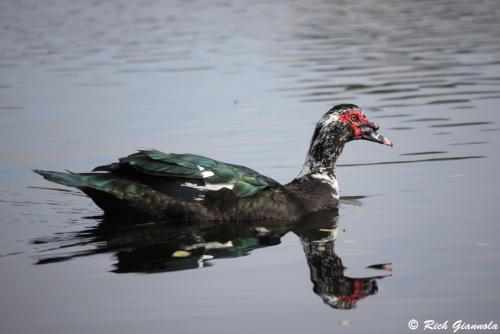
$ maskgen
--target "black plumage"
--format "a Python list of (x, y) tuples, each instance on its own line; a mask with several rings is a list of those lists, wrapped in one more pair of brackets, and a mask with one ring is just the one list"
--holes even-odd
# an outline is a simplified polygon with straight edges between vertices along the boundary
[(208, 221), (279, 220), (295, 221), (311, 213), (337, 208), (339, 193), (335, 172), (335, 164), (345, 145), (348, 141), (356, 139), (365, 139), (391, 145), (390, 141), (377, 133), (378, 125), (368, 120), (360, 108), (350, 104), (343, 104), (334, 107), (327, 112), (318, 123), (314, 132), (304, 166), (300, 174), (288, 184), (284, 185), (247, 167), (222, 162), (194, 154), (183, 154), (165, 153), (155, 150), (142, 150), (129, 156), (119, 159), (119, 162), (97, 167), (91, 173), (65, 173), (34, 170), (48, 180), (80, 189), (90, 197), (109, 216), (138, 216), (165, 221)]

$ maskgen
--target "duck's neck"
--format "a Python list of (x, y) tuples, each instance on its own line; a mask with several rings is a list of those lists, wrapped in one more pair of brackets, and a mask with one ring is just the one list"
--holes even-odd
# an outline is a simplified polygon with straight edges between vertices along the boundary
[(311, 189), (310, 185), (316, 182), (327, 185), (330, 193), (334, 200), (339, 200), (339, 188), (335, 173), (336, 163), (347, 141), (346, 137), (341, 135), (342, 131), (322, 132), (318, 134), (315, 130), (306, 159), (301, 172), (292, 182), (299, 188), (304, 187), (313, 191), (321, 191), (316, 186)]
[(306, 160), (300, 173), (296, 179), (311, 178), (321, 179), (334, 181), (336, 177), (335, 171), (336, 167), (336, 163), (343, 149), (346, 142), (342, 137), (336, 138), (328, 138), (328, 141), (315, 141), (314, 137), (307, 155)]
[(303, 197), (312, 211), (331, 208), (336, 205), (339, 199), (339, 189), (335, 173), (335, 169), (336, 163), (345, 145), (352, 134), (347, 124), (343, 122), (339, 122), (339, 115), (334, 113), (328, 113), (317, 123), (306, 159), (301, 172), (293, 181), (286, 185), (287, 189), (298, 196)]

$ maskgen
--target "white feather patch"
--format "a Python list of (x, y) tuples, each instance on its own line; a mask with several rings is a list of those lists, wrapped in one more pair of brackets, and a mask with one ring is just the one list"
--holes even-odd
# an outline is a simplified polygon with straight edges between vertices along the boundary
[(194, 183), (187, 182), (180, 184), (180, 186), (187, 187), (203, 191), (217, 191), (223, 188), (227, 188), (227, 189), (231, 190), (235, 187), (234, 186), (233, 184), (211, 184), (207, 183), (204, 185), (198, 185)]
[(202, 191), (206, 190), (206, 187), (204, 186), (198, 185), (194, 183), (186, 182), (181, 184), (180, 185), (180, 186), (185, 187), (194, 188), (192, 189), (202, 190)]
[(328, 126), (330, 123), (338, 121), (339, 117), (339, 115), (334, 113), (334, 114), (329, 115), (326, 119), (322, 119), (320, 122), (324, 125), (322, 126)]
[(235, 187), (234, 186), (233, 184), (206, 184), (206, 186), (205, 186), (207, 190), (216, 191), (221, 190), (219, 189), (226, 188), (231, 190)]
[(207, 178), (212, 176), (215, 175), (212, 171), (202, 171), (201, 174), (203, 178)]
[(334, 190), (333, 197), (338, 200), (339, 198), (339, 188), (337, 179), (325, 173), (312, 173), (314, 174), (310, 174), (310, 177), (317, 179), (326, 184), (330, 185), (333, 190)]
[(195, 201), (203, 201), (205, 199), (205, 195), (198, 195), (200, 196), (196, 196), (192, 199)]
[(211, 171), (205, 171), (205, 168), (201, 166), (197, 165), (197, 166), (201, 173), (200, 173), (204, 179), (212, 176), (216, 174)]

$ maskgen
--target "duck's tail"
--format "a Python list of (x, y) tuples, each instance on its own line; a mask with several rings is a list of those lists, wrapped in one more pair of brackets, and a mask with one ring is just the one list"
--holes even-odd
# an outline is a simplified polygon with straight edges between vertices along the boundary
[(83, 173), (61, 172), (38, 170), (32, 170), (48, 180), (56, 183), (71, 187), (78, 188), (90, 197), (98, 206), (104, 210), (106, 214), (115, 215), (134, 213), (136, 210), (130, 206), (137, 197), (134, 196), (145, 192), (145, 187), (126, 180), (122, 180), (118, 178), (113, 178), (113, 176), (107, 173)]
[(65, 173), (61, 172), (39, 170), (36, 169), (32, 171), (42, 176), (46, 179), (53, 182), (68, 186), (77, 188), (81, 188), (86, 186), (84, 179), (81, 175), (69, 172)]
[(119, 177), (110, 173), (83, 173), (59, 172), (39, 170), (32, 170), (48, 180), (54, 182), (67, 186), (78, 188), (89, 196), (98, 206), (104, 210), (107, 215), (116, 216), (129, 216), (166, 217), (164, 213), (168, 212), (169, 217), (178, 218), (186, 214), (194, 217), (200, 214), (207, 216), (210, 214), (207, 209), (198, 203), (189, 203), (172, 197), (155, 190), (150, 186)]

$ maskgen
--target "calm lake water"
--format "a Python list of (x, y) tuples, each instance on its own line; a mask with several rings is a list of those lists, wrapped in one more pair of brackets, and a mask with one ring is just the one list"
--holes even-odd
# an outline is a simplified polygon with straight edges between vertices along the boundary
[[(253, 1), (134, 1), (3, 0), (0, 4), (0, 333), (335, 333), (406, 333), (409, 319), (500, 323), (500, 227), (498, 223), (500, 144), (500, 1)], [(86, 171), (142, 148), (152, 147), (167, 152), (194, 153), (248, 166), (285, 184), (299, 173), (315, 123), (332, 105), (345, 102), (359, 104), (395, 145), (392, 149), (364, 141), (347, 144), (337, 172), (343, 198), (338, 214), (315, 218), (297, 228), (267, 221), (261, 225), (270, 233), (257, 233), (247, 225), (166, 227), (145, 225), (134, 228), (111, 229), (102, 223), (101, 212), (85, 195), (43, 180), (30, 169)]]

